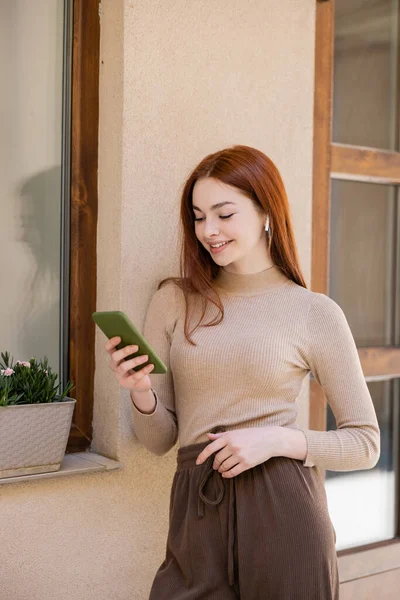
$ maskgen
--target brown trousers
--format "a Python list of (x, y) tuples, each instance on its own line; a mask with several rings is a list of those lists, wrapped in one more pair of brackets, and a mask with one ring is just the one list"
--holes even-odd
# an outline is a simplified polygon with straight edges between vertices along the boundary
[(166, 546), (166, 557), (156, 573), (148, 600), (339, 600), (339, 582), (335, 544), (336, 536), (328, 511), (325, 487), (320, 471), (315, 467), (304, 467), (301, 461), (284, 457), (274, 457), (232, 478), (224, 479), (218, 471), (212, 468), (215, 452), (203, 464), (196, 466), (195, 461), (201, 450), (211, 442), (204, 442), (178, 448), (177, 467), (172, 484), (169, 517), (169, 531)]

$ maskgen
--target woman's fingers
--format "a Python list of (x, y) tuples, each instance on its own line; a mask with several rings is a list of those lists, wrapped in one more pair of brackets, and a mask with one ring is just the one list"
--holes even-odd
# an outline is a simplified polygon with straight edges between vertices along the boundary
[[(130, 355), (138, 351), (138, 346), (136, 345), (130, 345), (132, 346), (127, 346), (121, 349), (111, 353), (111, 359), (118, 364), (119, 364)], [(135, 359), (139, 358), (138, 355)], [(139, 355), (142, 356), (144, 355)]]
[[(131, 345), (115, 351), (116, 346), (120, 343), (121, 339), (120, 337), (114, 337), (109, 340), (105, 345), (105, 349), (109, 354), (111, 359), (110, 362), (110, 366), (111, 370), (116, 371), (120, 367), (121, 363), (125, 363), (125, 358), (138, 350), (138, 345)], [(134, 361), (135, 360), (142, 357), (135, 357)], [(144, 361), (140, 360), (139, 364)], [(135, 367), (138, 363), (135, 363)]]
[(108, 353), (113, 352), (116, 346), (121, 342), (121, 338), (117, 336), (116, 336), (112, 338), (108, 339), (105, 345), (105, 348)]
[(134, 357), (128, 361), (124, 359), (138, 350), (138, 345), (133, 345), (127, 346), (119, 350), (116, 350), (116, 346), (121, 342), (121, 338), (117, 336), (108, 340), (105, 345), (106, 350), (110, 356), (110, 368), (114, 373), (119, 383), (125, 387), (134, 387), (147, 375), (154, 369), (153, 363), (137, 371), (133, 370), (137, 366), (148, 361), (148, 355), (142, 355)]
[(138, 383), (154, 369), (154, 365), (151, 364), (138, 371), (128, 371), (120, 375), (121, 376), (117, 375), (121, 384), (127, 382)]
[(108, 340), (105, 345), (105, 349), (109, 355), (110, 357), (110, 362), (109, 366), (111, 370), (115, 372), (118, 366), (118, 365), (111, 357), (115, 350), (115, 347), (120, 343), (121, 339), (120, 337), (113, 337)]
[(120, 373), (124, 374), (132, 369), (137, 366), (148, 361), (148, 355), (141, 355), (139, 356), (134, 358), (129, 360), (130, 361), (121, 361), (118, 366), (117, 369)]

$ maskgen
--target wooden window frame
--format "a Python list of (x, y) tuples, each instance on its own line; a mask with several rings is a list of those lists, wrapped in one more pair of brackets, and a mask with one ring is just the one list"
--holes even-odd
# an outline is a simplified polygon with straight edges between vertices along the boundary
[(67, 452), (78, 452), (87, 449), (92, 439), (93, 398), (95, 359), (95, 326), (91, 315), (96, 309), (97, 260), (96, 256), (98, 200), (98, 147), (100, 28), (98, 0), (73, 0), (72, 92), (71, 115), (71, 157), (70, 270), (69, 319), (69, 376), (76, 386), (70, 395), (76, 399), (73, 421), (67, 446)]
[[(335, 0), (316, 0), (315, 72), (313, 156), (312, 239), (312, 267), (311, 290), (328, 294), (330, 231), (330, 195), (331, 179), (336, 178), (393, 185), (400, 183), (400, 152), (392, 152), (380, 149), (332, 143), (333, 81)], [(376, 586), (383, 588), (393, 581), (400, 582), (400, 529), (395, 538), (338, 552), (339, 574), (345, 597), (361, 597), (368, 600), (376, 597)], [(367, 379), (373, 379), (383, 375), (388, 378), (400, 377), (400, 348), (396, 346), (391, 347), (359, 348), (359, 355), (364, 374)], [(327, 406), (324, 392), (314, 378), (310, 381), (310, 428), (322, 431), (326, 430)], [(363, 579), (372, 576), (370, 586)], [(358, 596), (352, 596), (353, 591), (357, 591)]]

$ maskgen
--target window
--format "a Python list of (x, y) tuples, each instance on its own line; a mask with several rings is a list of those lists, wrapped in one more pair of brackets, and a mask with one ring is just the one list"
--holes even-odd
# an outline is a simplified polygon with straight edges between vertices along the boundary
[[(346, 597), (374, 598), (377, 590), (398, 579), (400, 570), (399, 504), (397, 490), (399, 485), (400, 321), (400, 217), (399, 194), (400, 171), (399, 122), (399, 2), (394, 0), (344, 0), (324, 1), (317, 1), (316, 15), (313, 193), (312, 290), (328, 294), (341, 306), (347, 318), (357, 345), (364, 374), (373, 399), (381, 429), (381, 458), (372, 470), (346, 473), (327, 471), (325, 477), (329, 508), (336, 531), (341, 584)], [(310, 426), (316, 430), (334, 429), (336, 425), (320, 386), (312, 378), (310, 400)]]
[(94, 361), (94, 325), (90, 315), (95, 309), (96, 275), (97, 163), (99, 40), (99, 20), (98, 3), (94, 0), (43, 0), (39, 5), (29, 0), (2, 3), (0, 10), (1, 37), (6, 50), (3, 71), (2, 113), (5, 117), (0, 145), (2, 161), (0, 241), (3, 259), (0, 268), (2, 291), (0, 303), (0, 328), (1, 350), (9, 350), (16, 359), (27, 360), (32, 356), (47, 356), (51, 365), (60, 375), (61, 381), (73, 379), (77, 387), (69, 394), (77, 399), (67, 451), (81, 451), (91, 443)]

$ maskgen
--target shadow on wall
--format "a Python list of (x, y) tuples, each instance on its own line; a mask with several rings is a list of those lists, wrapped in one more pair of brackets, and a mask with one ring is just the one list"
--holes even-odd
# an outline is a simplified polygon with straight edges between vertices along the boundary
[(18, 190), (21, 198), (20, 221), (16, 228), (20, 235), (17, 241), (25, 245), (25, 249), (29, 254), (30, 267), (26, 278), (18, 287), (22, 293), (18, 309), (20, 326), (18, 340), (18, 347), (25, 357), (16, 357), (26, 360), (33, 356), (47, 356), (52, 367), (58, 372), (59, 366), (59, 313), (60, 291), (61, 195), (61, 166), (54, 166), (24, 180)]

